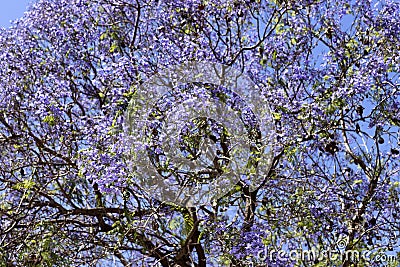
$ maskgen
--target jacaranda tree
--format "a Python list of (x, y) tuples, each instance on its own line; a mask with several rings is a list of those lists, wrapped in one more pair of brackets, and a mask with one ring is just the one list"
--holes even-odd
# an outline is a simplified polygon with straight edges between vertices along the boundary
[[(398, 266), (400, 226), (400, 79), (400, 4), (394, 0), (378, 1), (362, 0), (212, 0), (40, 0), (35, 2), (28, 12), (8, 29), (0, 31), (0, 266), (252, 266)], [(268, 110), (245, 100), (238, 88), (223, 83), (191, 82), (171, 86), (174, 90), (155, 100), (150, 108), (141, 105), (143, 97), (155, 95), (147, 82), (169, 68), (195, 62), (232, 69), (252, 80), (257, 101), (268, 104)], [(209, 185), (233, 168), (242, 151), (235, 148), (235, 138), (248, 139), (248, 160), (242, 163), (239, 178), (209, 202), (187, 205), (163, 199), (149, 190), (158, 186), (137, 162), (138, 157), (148, 160), (149, 166), (164, 180), (176, 180), (188, 187)], [(208, 99), (217, 102), (238, 115), (237, 124), (226, 126), (227, 117), (196, 116), (176, 132), (167, 123), (186, 115)], [(180, 169), (181, 165), (171, 163), (166, 152), (168, 146), (189, 163), (201, 158), (205, 139), (211, 155), (201, 169)], [(260, 164), (268, 146), (268, 164)], [(242, 129), (243, 136), (235, 137), (236, 129)], [(247, 181), (255, 176), (256, 184)], [(145, 121), (134, 120), (141, 116)]]

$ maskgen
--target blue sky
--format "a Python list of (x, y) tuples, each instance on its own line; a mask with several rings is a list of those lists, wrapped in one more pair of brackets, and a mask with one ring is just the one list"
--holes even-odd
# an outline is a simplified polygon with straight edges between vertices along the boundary
[(29, 5), (33, 0), (0, 0), (0, 27), (8, 27), (11, 25), (10, 21), (13, 20), (17, 19), (23, 16), (23, 14), (26, 10)]

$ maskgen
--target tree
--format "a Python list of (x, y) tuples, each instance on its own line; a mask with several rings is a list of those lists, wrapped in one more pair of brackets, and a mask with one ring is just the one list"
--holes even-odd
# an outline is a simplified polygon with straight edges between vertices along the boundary
[[(10, 29), (1, 29), (0, 134), (1, 149), (0, 186), (0, 261), (2, 266), (246, 266), (252, 262), (256, 266), (356, 266), (381, 266), (383, 261), (394, 266), (399, 264), (389, 254), (395, 254), (400, 230), (399, 174), (400, 108), (399, 70), (400, 66), (400, 5), (394, 1), (346, 1), (312, 0), (290, 1), (238, 0), (234, 1), (94, 0), (39, 0)], [(194, 206), (183, 206), (164, 201), (146, 193), (138, 176), (132, 174), (132, 158), (126, 156), (134, 137), (125, 135), (126, 114), (141, 85), (166, 68), (195, 61), (210, 62), (233, 68), (246, 75), (257, 85), (260, 99), (268, 101), (272, 116), (266, 118), (275, 125), (269, 144), (273, 152), (270, 167), (254, 191), (250, 188), (245, 177), (212, 203)], [(199, 152), (199, 139), (206, 137), (221, 149), (207, 178), (212, 180), (221, 175), (230, 161), (230, 133), (218, 121), (198, 117), (182, 136), (180, 151), (191, 161)], [(260, 130), (242, 125), (255, 145), (251, 147), (250, 169), (257, 166)], [(190, 86), (216, 90), (214, 97), (228, 106), (234, 94), (226, 88), (216, 88), (203, 83)], [(163, 172), (158, 144), (152, 143), (145, 150), (159, 172)], [(244, 111), (251, 103), (237, 107), (243, 123), (250, 124), (258, 119)], [(152, 128), (145, 125), (153, 133), (141, 140), (159, 140), (158, 131), (162, 126), (162, 121)], [(159, 107), (151, 117), (153, 122), (166, 110)], [(369, 257), (354, 257), (362, 252)]]

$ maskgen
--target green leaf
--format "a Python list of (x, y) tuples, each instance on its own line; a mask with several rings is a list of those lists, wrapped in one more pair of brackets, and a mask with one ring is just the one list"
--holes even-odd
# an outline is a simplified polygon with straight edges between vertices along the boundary
[(101, 33), (100, 40), (105, 40), (103, 39), (107, 38), (108, 35), (107, 32), (104, 32), (102, 35)]
[(116, 49), (117, 51), (118, 46), (117, 42), (114, 42), (111, 47), (110, 46), (109, 52), (113, 53)]
[(35, 186), (35, 182), (31, 180), (25, 180), (21, 182), (14, 185), (13, 188), (18, 190), (23, 189), (27, 189), (27, 190), (31, 189)]
[(54, 126), (55, 124), (55, 120), (54, 116), (50, 115), (46, 116), (43, 120), (43, 122), (49, 124), (47, 125)]
[(169, 223), (169, 227), (171, 230), (175, 230), (178, 229), (181, 224), (178, 220), (179, 219), (172, 219)]
[(272, 54), (272, 58), (274, 62), (275, 61), (277, 57), (277, 52), (275, 49)]
[(272, 114), (274, 119), (276, 120), (280, 120), (281, 118), (282, 117), (280, 113), (274, 112)]

